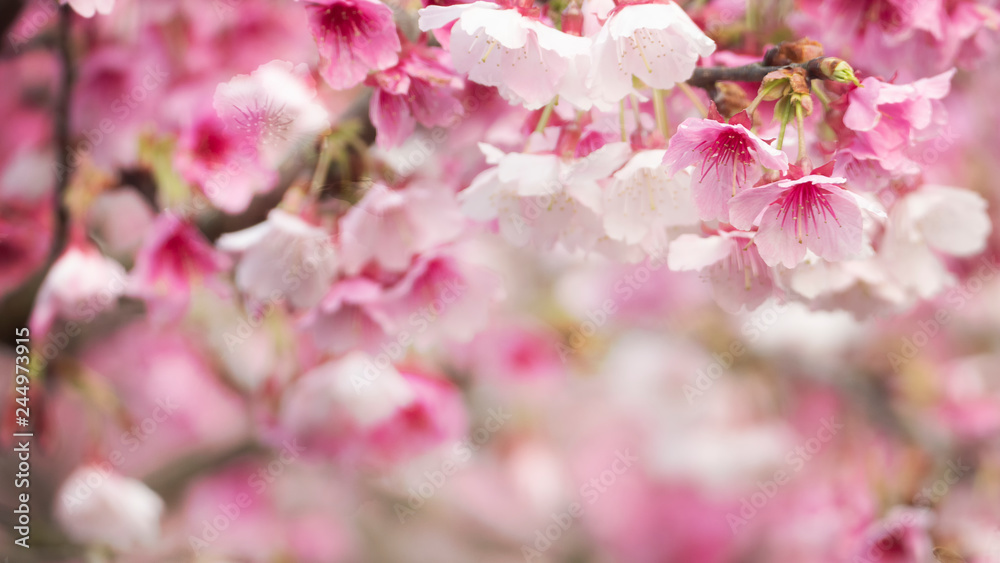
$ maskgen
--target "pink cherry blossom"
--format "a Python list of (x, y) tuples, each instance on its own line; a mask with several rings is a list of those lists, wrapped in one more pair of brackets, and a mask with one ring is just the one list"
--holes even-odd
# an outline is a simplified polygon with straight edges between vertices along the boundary
[(60, 4), (69, 4), (74, 11), (86, 18), (90, 18), (99, 13), (103, 15), (110, 14), (115, 5), (115, 0), (61, 0)]
[(447, 55), (439, 49), (406, 43), (397, 66), (372, 74), (366, 82), (375, 87), (370, 104), (370, 116), (378, 134), (376, 141), (381, 148), (396, 146), (413, 133), (416, 123), (429, 127), (451, 125), (464, 116), (464, 110), (460, 97), (465, 82), (449, 67)]
[(882, 169), (892, 175), (915, 172), (918, 167), (909, 154), (910, 149), (932, 132), (931, 128), (940, 118), (942, 110), (937, 102), (948, 94), (952, 77), (955, 69), (942, 74), (905, 85), (886, 83), (872, 77), (866, 78), (862, 83), (863, 87), (855, 89), (848, 94), (849, 103), (844, 116), (844, 125), (856, 133), (852, 142), (842, 150), (858, 161), (869, 160)]
[(396, 332), (396, 324), (385, 310), (384, 289), (381, 284), (365, 277), (346, 278), (332, 285), (317, 306), (309, 310), (302, 318), (302, 327), (319, 348), (340, 354), (355, 349), (372, 352), (392, 334)]
[(217, 242), (219, 249), (238, 255), (239, 259), (235, 271), (235, 281), (238, 287), (249, 296), (260, 302), (286, 299), (293, 307), (306, 308), (316, 305), (326, 293), (336, 272), (337, 258), (332, 239), (324, 229), (309, 224), (301, 218), (279, 209), (274, 209), (268, 215), (267, 220), (243, 231), (223, 235)]
[(622, 168), (615, 172), (603, 192), (604, 204), (604, 228), (610, 238), (630, 244), (638, 243), (650, 236), (655, 237), (664, 230), (673, 227), (693, 225), (698, 221), (691, 192), (692, 175), (684, 169), (672, 175), (661, 166), (665, 154), (665, 150), (648, 150), (636, 153)]
[(196, 119), (189, 128), (185, 129), (179, 140), (179, 150), (176, 154), (175, 165), (184, 179), (198, 187), (213, 205), (226, 212), (235, 213), (245, 210), (255, 195), (273, 189), (277, 181), (277, 171), (263, 163), (254, 139), (249, 139), (243, 132), (226, 126), (225, 122), (213, 113)]
[(135, 265), (129, 275), (129, 294), (146, 300), (149, 307), (158, 311), (154, 315), (161, 318), (177, 318), (186, 312), (192, 289), (199, 284), (203, 284), (224, 295), (228, 293), (216, 278), (219, 273), (229, 268), (230, 260), (224, 255), (216, 251), (193, 226), (171, 215), (161, 215), (151, 228), (146, 241), (136, 256)]
[(691, 77), (699, 57), (706, 57), (715, 51), (715, 44), (691, 20), (681, 7), (669, 0), (645, 2), (619, 2), (593, 40), (593, 61), (588, 80), (598, 98), (614, 104), (634, 91), (632, 77), (636, 77), (652, 88), (669, 89)]
[(452, 60), (457, 71), (468, 74), (469, 80), (489, 86), (496, 86), (503, 97), (511, 103), (522, 105), (529, 109), (537, 109), (550, 102), (564, 87), (575, 88), (579, 85), (565, 84), (566, 77), (575, 75), (570, 71), (577, 58), (588, 54), (590, 47), (589, 39), (563, 33), (546, 25), (537, 19), (537, 13), (517, 5), (499, 4), (483, 1), (447, 6), (430, 6), (421, 10), (419, 24), (422, 31), (437, 29), (457, 20), (452, 30), (449, 43)]
[(78, 468), (66, 478), (55, 500), (56, 517), (73, 540), (86, 545), (110, 548), (117, 552), (128, 552), (140, 547), (151, 547), (160, 537), (160, 519), (165, 507), (164, 501), (146, 485), (136, 479), (128, 478), (98, 466), (84, 466)]
[(461, 230), (463, 220), (452, 196), (436, 186), (415, 183), (401, 189), (393, 190), (381, 184), (372, 184), (362, 200), (345, 215), (340, 227), (340, 244), (345, 270), (349, 273), (358, 273), (366, 264), (373, 263), (387, 270), (400, 271), (408, 268), (414, 256), (454, 239)]
[(264, 163), (273, 168), (280, 166), (293, 150), (312, 143), (318, 135), (329, 127), (328, 112), (316, 98), (315, 84), (305, 64), (294, 65), (289, 62), (276, 60), (260, 66), (249, 75), (239, 75), (217, 87), (213, 101), (214, 108), (228, 129), (257, 148)]
[(739, 229), (748, 230), (755, 225), (759, 227), (753, 239), (763, 261), (770, 266), (781, 264), (791, 269), (805, 257), (807, 249), (827, 260), (835, 261), (847, 258), (860, 251), (862, 242), (862, 220), (861, 211), (855, 198), (839, 184), (845, 183), (845, 179), (813, 174), (794, 179), (780, 180), (771, 184), (746, 190), (730, 200), (730, 222)]
[(704, 237), (685, 233), (672, 241), (669, 248), (668, 265), (673, 271), (700, 270), (711, 283), (716, 300), (726, 311), (737, 312), (744, 307), (748, 310), (755, 309), (774, 293), (776, 286), (772, 270), (762, 259), (757, 246), (753, 242), (753, 234), (735, 231), (725, 231)]
[(321, 75), (334, 90), (351, 88), (361, 83), (369, 72), (390, 68), (397, 63), (400, 44), (393, 22), (392, 9), (378, 0), (311, 0), (304, 2), (309, 18), (309, 27), (316, 41), (322, 60)]
[(85, 242), (70, 245), (52, 266), (41, 286), (29, 323), (31, 330), (40, 334), (46, 334), (58, 318), (79, 321), (83, 320), (90, 321), (99, 313), (116, 305), (118, 298), (126, 288), (125, 270), (118, 262), (105, 256), (97, 249)]
[(739, 114), (743, 119), (734, 119), (728, 124), (716, 113), (714, 119), (700, 119), (692, 118), (684, 121), (671, 138), (664, 160), (668, 174), (674, 174), (688, 166), (694, 165), (692, 195), (701, 219), (729, 221), (728, 200), (757, 182), (763, 175), (762, 167), (783, 172), (788, 169), (787, 155), (772, 147), (749, 130), (749, 121), (744, 113)]

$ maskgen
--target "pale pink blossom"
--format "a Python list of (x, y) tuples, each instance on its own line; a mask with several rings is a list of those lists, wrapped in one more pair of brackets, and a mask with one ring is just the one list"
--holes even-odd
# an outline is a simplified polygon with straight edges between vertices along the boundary
[(316, 41), (322, 60), (320, 70), (323, 77), (331, 87), (337, 90), (351, 88), (363, 82), (369, 72), (390, 68), (397, 63), (400, 46), (391, 8), (378, 0), (310, 0), (304, 3), (309, 17), (309, 27)]
[(140, 548), (153, 546), (160, 536), (160, 519), (165, 507), (163, 500), (141, 481), (119, 475), (109, 468), (93, 465), (79, 467), (67, 477), (56, 496), (55, 513), (57, 521), (73, 541), (89, 546), (110, 548), (118, 552), (127, 552)]
[(890, 276), (900, 284), (923, 298), (931, 297), (953, 282), (954, 277), (942, 261), (941, 253), (959, 256), (972, 256), (984, 250), (992, 227), (987, 211), (987, 203), (981, 196), (969, 190), (937, 185), (925, 185), (901, 198), (893, 207), (889, 216), (879, 255)]
[(668, 174), (675, 174), (683, 168), (694, 165), (691, 191), (701, 219), (727, 222), (729, 218), (728, 200), (747, 188), (753, 186), (763, 176), (763, 168), (781, 171), (788, 170), (787, 155), (772, 147), (749, 130), (750, 123), (745, 113), (741, 113), (726, 124), (712, 105), (713, 111), (708, 119), (690, 118), (681, 123), (669, 143), (664, 159)]
[(329, 127), (328, 113), (317, 97), (315, 86), (307, 65), (275, 60), (258, 67), (249, 75), (239, 75), (217, 86), (212, 105), (227, 127), (259, 150), (261, 160), (269, 167), (278, 168), (292, 151), (310, 145), (318, 135)]
[(425, 182), (412, 184), (400, 189), (391, 189), (382, 184), (373, 184), (359, 203), (348, 211), (340, 225), (340, 247), (345, 270), (350, 274), (355, 274), (368, 264), (375, 264), (389, 271), (401, 271), (407, 269), (415, 256), (456, 238), (463, 227), (464, 221), (453, 195), (440, 187)]
[(644, 2), (619, 2), (593, 40), (593, 59), (588, 81), (598, 99), (614, 104), (634, 91), (633, 75), (651, 88), (669, 89), (691, 77), (698, 59), (714, 53), (715, 45), (691, 20), (681, 7), (669, 0)]
[(60, 4), (69, 4), (71, 8), (81, 16), (86, 18), (90, 18), (97, 14), (107, 15), (111, 13), (112, 9), (114, 8), (115, 0), (61, 0)]
[(723, 309), (735, 313), (744, 307), (748, 310), (753, 310), (774, 294), (776, 286), (772, 268), (765, 264), (752, 240), (753, 233), (733, 231), (721, 231), (716, 234), (703, 237), (684, 233), (670, 243), (668, 258), (668, 267), (675, 271), (698, 270), (711, 283), (716, 300)]
[(309, 224), (301, 218), (280, 209), (273, 209), (264, 222), (244, 230), (223, 235), (217, 242), (219, 249), (238, 255), (239, 259), (235, 270), (235, 281), (238, 288), (254, 300), (261, 302), (285, 298), (292, 307), (307, 308), (316, 305), (327, 292), (336, 273), (337, 258), (332, 237), (322, 228)]
[(763, 260), (769, 266), (781, 264), (788, 268), (795, 267), (805, 256), (807, 249), (827, 260), (836, 261), (851, 257), (862, 249), (862, 214), (857, 201), (851, 193), (839, 185), (846, 181), (841, 178), (831, 178), (818, 173), (780, 181), (747, 190), (730, 200), (730, 221), (737, 229), (748, 230), (755, 225), (759, 227), (753, 238)]
[(511, 243), (521, 246), (530, 242), (542, 249), (550, 249), (559, 245), (567, 250), (588, 252), (595, 249), (605, 235), (601, 216), (604, 204), (600, 182), (606, 180), (632, 156), (632, 149), (625, 143), (609, 143), (591, 152), (582, 159), (568, 159), (555, 154), (504, 153), (493, 147), (483, 144), (480, 148), (487, 156), (487, 162), (496, 165), (479, 174), (459, 196), (463, 212), (474, 219), (482, 221), (497, 220), (500, 232)]
[(116, 305), (118, 298), (126, 288), (126, 276), (124, 268), (116, 261), (103, 255), (99, 250), (86, 243), (71, 243), (64, 253), (53, 264), (40, 289), (29, 322), (32, 333), (46, 334), (57, 318), (76, 321), (92, 321), (99, 313)]
[(372, 352), (392, 334), (396, 332), (396, 322), (385, 312), (384, 289), (379, 283), (364, 277), (343, 279), (332, 285), (318, 305), (308, 311), (302, 318), (302, 327), (319, 348), (337, 354), (341, 354), (356, 349)]
[(549, 102), (564, 88), (576, 88), (580, 85), (566, 84), (567, 77), (577, 76), (571, 70), (578, 57), (587, 57), (591, 40), (558, 31), (538, 20), (538, 11), (519, 3), (496, 4), (491, 2), (477, 1), (472, 3), (447, 6), (430, 6), (421, 10), (419, 24), (422, 31), (437, 29), (457, 20), (452, 29), (449, 43), (452, 60), (457, 71), (468, 74), (469, 80), (488, 86), (496, 86), (506, 101), (536, 110)]
[(648, 150), (638, 152), (623, 166), (613, 174), (603, 191), (603, 220), (605, 231), (610, 238), (629, 244), (640, 243), (648, 237), (656, 237), (674, 227), (692, 226), (698, 223), (698, 216), (691, 194), (692, 174), (684, 169), (672, 174), (661, 167), (666, 150)]

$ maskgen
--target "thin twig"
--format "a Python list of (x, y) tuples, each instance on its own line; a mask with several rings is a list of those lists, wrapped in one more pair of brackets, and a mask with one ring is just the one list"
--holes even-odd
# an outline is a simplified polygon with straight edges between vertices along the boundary
[(805, 68), (808, 79), (829, 79), (820, 72), (820, 64), (824, 58), (820, 57), (803, 63), (798, 63), (782, 66), (768, 66), (758, 63), (737, 67), (701, 67), (695, 68), (693, 75), (686, 83), (706, 90), (713, 88), (717, 82), (727, 81), (736, 82), (761, 82), (768, 73), (785, 68)]
[(70, 142), (69, 110), (71, 94), (75, 77), (70, 44), (71, 18), (71, 8), (66, 4), (59, 8), (57, 40), (57, 48), (61, 66), (61, 80), (55, 103), (53, 123), (57, 170), (54, 202), (55, 228), (48, 261), (53, 262), (61, 253), (66, 245), (68, 233), (69, 211), (65, 201), (65, 195), (70, 181), (71, 171), (69, 160)]

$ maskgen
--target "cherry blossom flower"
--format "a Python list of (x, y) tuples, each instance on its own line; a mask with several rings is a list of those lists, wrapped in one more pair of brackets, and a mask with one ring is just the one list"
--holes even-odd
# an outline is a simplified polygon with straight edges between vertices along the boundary
[(217, 86), (212, 104), (227, 128), (257, 148), (261, 159), (268, 166), (276, 168), (288, 157), (291, 150), (312, 143), (316, 136), (329, 127), (328, 112), (317, 98), (314, 82), (306, 65), (274, 60), (259, 67), (248, 75), (239, 75)]
[(763, 261), (757, 247), (753, 243), (753, 233), (734, 231), (723, 231), (705, 237), (689, 234), (682, 234), (670, 243), (667, 266), (674, 271), (699, 270), (711, 283), (715, 298), (723, 309), (735, 313), (744, 307), (748, 310), (753, 310), (774, 294), (776, 286), (772, 269)]
[(332, 285), (317, 306), (307, 311), (301, 320), (302, 328), (319, 348), (340, 354), (356, 349), (373, 353), (389, 334), (394, 334), (397, 329), (394, 320), (385, 310), (384, 289), (381, 284), (365, 277), (346, 278)]
[(631, 157), (632, 152), (627, 143), (609, 143), (591, 152), (583, 159), (569, 159), (553, 154), (503, 153), (494, 147), (481, 144), (481, 149), (494, 166), (479, 174), (459, 196), (463, 211), (469, 216), (480, 221), (498, 220), (500, 232), (512, 243), (522, 245), (532, 242), (540, 248), (550, 249), (558, 244), (570, 251), (580, 250), (588, 252), (596, 248), (605, 235), (601, 217), (603, 205), (600, 182), (605, 180)]
[(469, 80), (488, 86), (497, 86), (502, 97), (513, 104), (518, 104), (530, 109), (537, 109), (550, 102), (564, 87), (577, 88), (581, 86), (564, 82), (577, 58), (588, 56), (591, 40), (558, 31), (539, 21), (537, 11), (518, 3), (497, 4), (483, 1), (476, 2), (446, 6), (430, 6), (421, 10), (419, 24), (422, 31), (437, 29), (457, 20), (451, 32), (449, 46), (455, 69), (468, 75)]
[(681, 123), (671, 139), (663, 160), (669, 174), (675, 174), (685, 167), (695, 165), (691, 190), (701, 220), (729, 221), (728, 200), (757, 182), (763, 175), (762, 167), (780, 171), (788, 170), (787, 156), (781, 151), (775, 149), (751, 132), (749, 118), (742, 112), (726, 123), (718, 113), (713, 103), (708, 119), (690, 118)]
[(691, 20), (681, 7), (669, 0), (644, 2), (623, 1), (617, 4), (593, 41), (593, 60), (588, 81), (598, 98), (611, 103), (616, 103), (634, 91), (632, 77), (637, 77), (650, 88), (669, 89), (691, 77), (698, 59), (714, 53), (715, 45)]
[(697, 224), (697, 215), (691, 195), (692, 174), (685, 169), (671, 175), (661, 166), (666, 150), (647, 150), (636, 153), (622, 168), (615, 172), (603, 192), (604, 208), (603, 218), (605, 231), (610, 238), (630, 244), (640, 243), (650, 235), (654, 236), (670, 228)]
[(417, 123), (429, 127), (448, 127), (464, 115), (464, 108), (459, 97), (464, 87), (464, 81), (450, 67), (448, 57), (442, 50), (404, 42), (404, 48), (397, 66), (370, 75), (366, 83), (375, 87), (370, 104), (371, 120), (377, 131), (376, 143), (383, 148), (396, 146), (412, 134)]
[(755, 225), (759, 227), (753, 239), (764, 262), (770, 266), (781, 264), (791, 269), (805, 257), (807, 249), (827, 260), (835, 261), (845, 259), (861, 251), (862, 241), (862, 217), (859, 205), (853, 194), (840, 186), (847, 180), (822, 175), (825, 170), (816, 169), (813, 174), (780, 180), (771, 184), (746, 190), (729, 201), (731, 224), (739, 229), (748, 230)]
[(932, 296), (954, 281), (954, 277), (945, 267), (938, 255), (972, 256), (984, 250), (988, 236), (992, 229), (984, 198), (971, 191), (947, 186), (925, 185), (901, 198), (890, 213), (882, 243), (880, 258), (894, 279), (924, 299)]
[(95, 465), (79, 467), (67, 477), (56, 497), (56, 518), (73, 541), (96, 547), (107, 547), (119, 552), (128, 552), (139, 548), (153, 546), (160, 536), (160, 519), (164, 509), (164, 502), (157, 494), (140, 481), (122, 476), (108, 469), (103, 469)]
[(848, 105), (843, 120), (846, 127), (855, 133), (854, 140), (842, 150), (858, 161), (868, 160), (890, 174), (896, 176), (915, 173), (920, 167), (911, 159), (910, 148), (933, 132), (932, 126), (940, 117), (942, 110), (937, 102), (948, 94), (952, 77), (955, 73), (954, 69), (936, 76), (905, 85), (899, 85), (883, 82), (873, 77), (869, 77), (862, 81), (863, 88), (856, 88), (848, 94)]
[(69, 4), (72, 9), (78, 14), (86, 18), (90, 18), (94, 16), (98, 13), (104, 15), (110, 14), (114, 7), (115, 0), (60, 0), (60, 4)]
[(453, 197), (438, 187), (425, 183), (415, 183), (397, 191), (380, 184), (372, 185), (362, 200), (345, 215), (340, 226), (340, 246), (345, 270), (351, 274), (359, 272), (366, 264), (373, 263), (387, 270), (402, 271), (409, 267), (414, 256), (454, 239), (462, 228), (463, 220)]
[(129, 275), (129, 287), (126, 293), (145, 299), (150, 308), (158, 310), (153, 315), (162, 319), (176, 319), (186, 311), (192, 289), (197, 283), (203, 283), (224, 296), (229, 292), (216, 279), (217, 274), (230, 268), (230, 260), (224, 255), (216, 251), (193, 226), (172, 215), (165, 214), (158, 217), (147, 236), (147, 240), (136, 256), (135, 265)]
[(100, 251), (89, 244), (80, 242), (71, 244), (53, 264), (40, 289), (28, 324), (33, 333), (44, 334), (48, 332), (57, 318), (79, 321), (91, 321), (101, 312), (116, 305), (118, 297), (126, 290), (126, 276), (124, 268), (115, 260), (105, 257)]
[(184, 179), (198, 187), (213, 205), (226, 212), (235, 213), (245, 210), (255, 195), (273, 189), (277, 181), (276, 170), (262, 162), (254, 140), (249, 140), (241, 131), (228, 127), (217, 115), (211, 114), (196, 119), (192, 125), (183, 131), (178, 141), (179, 149), (175, 156), (175, 166)]
[(333, 240), (326, 231), (280, 209), (273, 209), (266, 220), (248, 229), (223, 235), (217, 242), (219, 249), (238, 255), (239, 259), (235, 271), (235, 281), (239, 289), (258, 302), (286, 299), (293, 308), (308, 308), (318, 304), (328, 290), (336, 273), (337, 261)]
[(309, 25), (322, 58), (321, 75), (334, 90), (351, 88), (363, 82), (369, 72), (389, 68), (397, 64), (400, 45), (390, 8), (378, 0), (309, 0), (304, 3), (309, 17)]

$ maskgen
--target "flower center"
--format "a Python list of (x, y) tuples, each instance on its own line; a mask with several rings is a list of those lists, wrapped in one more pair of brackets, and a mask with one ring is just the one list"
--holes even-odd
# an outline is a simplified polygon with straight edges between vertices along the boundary
[(746, 139), (736, 131), (730, 129), (723, 132), (713, 141), (704, 141), (696, 147), (704, 157), (702, 165), (702, 173), (701, 180), (703, 180), (714, 167), (717, 176), (721, 181), (724, 170), (731, 176), (732, 190), (732, 196), (736, 195), (737, 186), (747, 182), (747, 169), (753, 162)]
[(780, 204), (779, 212), (776, 218), (780, 223), (782, 231), (787, 227), (793, 228), (799, 243), (803, 243), (803, 237), (808, 237), (812, 231), (818, 238), (819, 228), (819, 222), (827, 223), (831, 218), (840, 225), (835, 212), (829, 201), (830, 192), (811, 183), (795, 185), (784, 197)]

